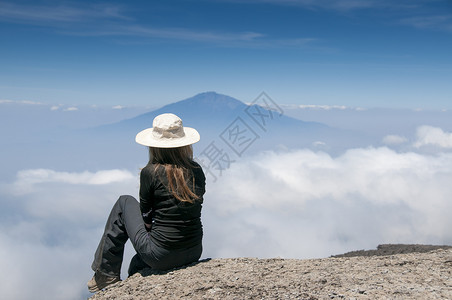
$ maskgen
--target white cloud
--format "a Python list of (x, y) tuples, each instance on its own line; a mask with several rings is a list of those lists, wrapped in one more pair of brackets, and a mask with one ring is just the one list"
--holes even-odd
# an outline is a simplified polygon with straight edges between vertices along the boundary
[[(42, 5), (19, 5), (11, 3), (4, 3), (0, 8), (0, 16), (6, 21), (17, 23), (34, 24), (40, 24), (59, 29), (59, 34), (68, 34), (82, 36), (127, 36), (140, 37), (146, 39), (158, 39), (188, 41), (204, 43), (214, 43), (220, 46), (225, 46), (229, 47), (233, 45), (241, 47), (307, 47), (318, 40), (310, 37), (297, 37), (286, 39), (269, 39), (266, 34), (248, 31), (242, 32), (225, 32), (184, 28), (169, 28), (142, 26), (133, 21), (132, 18), (125, 16), (121, 7), (110, 5), (97, 5), (90, 7), (67, 6), (65, 5), (54, 7)], [(71, 23), (83, 23), (84, 26), (80, 26), (76, 29), (71, 29), (67, 26)], [(110, 19), (113, 21), (99, 25), (98, 22), (106, 19)], [(61, 30), (61, 26), (64, 26), (65, 30)], [(121, 22), (116, 22), (113, 20), (121, 20)]]
[(381, 243), (452, 243), (452, 234), (449, 229), (452, 225), (449, 213), (452, 209), (452, 185), (452, 153), (430, 156), (413, 153), (398, 153), (387, 148), (352, 149), (337, 158), (324, 153), (305, 150), (278, 154), (270, 151), (248, 161), (237, 162), (224, 172), (217, 182), (209, 186), (204, 212), (206, 239), (205, 254), (209, 256), (228, 256), (291, 257), (298, 258), (323, 257), (352, 250), (372, 248)]
[(415, 143), (414, 142), (414, 147), (419, 148), (425, 146), (435, 146), (443, 148), (452, 148), (452, 133), (448, 132), (444, 132), (441, 128), (430, 126), (420, 126), (417, 130), (417, 139)]
[(129, 36), (140, 37), (146, 39), (157, 39), (172, 40), (187, 41), (203, 43), (213, 43), (219, 46), (254, 47), (264, 47), (268, 48), (283, 47), (312, 47), (318, 40), (317, 38), (307, 37), (298, 37), (283, 39), (273, 39), (263, 33), (255, 32), (218, 32), (206, 30), (198, 30), (186, 28), (165, 28), (147, 27), (139, 25), (129, 24), (131, 25), (114, 26), (105, 29), (99, 28), (84, 32), (72, 33), (73, 34), (84, 36)]
[(315, 141), (314, 143), (313, 141), (313, 146), (318, 147), (325, 147), (326, 145), (326, 143), (322, 141)]
[[(0, 219), (0, 267), (7, 276), (0, 281), (0, 289), (5, 299), (86, 299), (89, 295), (86, 284), (93, 274), (90, 265), (111, 207), (121, 194), (130, 194), (137, 197), (138, 189), (138, 170), (134, 176), (131, 172), (120, 170), (103, 170), (96, 172), (59, 172), (42, 169), (40, 170), (27, 170), (19, 172), (14, 183), (0, 183), (0, 204), (3, 210), (8, 212)], [(129, 245), (126, 252), (125, 269), (133, 252)], [(28, 288), (22, 288), (25, 281)]]
[(36, 105), (42, 105), (42, 103), (34, 101), (24, 100), (23, 101), (19, 101), (17, 102), (23, 104)]
[(18, 104), (35, 105), (43, 105), (41, 104), (43, 103), (34, 101), (26, 100), (11, 100), (5, 99), (1, 100), (0, 98), (0, 104), (7, 104), (11, 103)]
[(105, 35), (128, 35), (155, 38), (160, 38), (182, 40), (187, 40), (205, 42), (223, 42), (246, 41), (252, 41), (263, 36), (262, 34), (254, 32), (228, 33), (222, 33), (207, 31), (199, 31), (177, 28), (154, 28), (135, 25), (119, 27), (109, 32), (107, 31), (94, 33), (92, 34)]
[(76, 111), (80, 110), (76, 107), (69, 107), (65, 109), (63, 110), (65, 111)]
[[(419, 243), (452, 244), (450, 212), (452, 208), (452, 153), (440, 153), (434, 156), (414, 153), (398, 153), (387, 148), (368, 148), (364, 149), (351, 149), (337, 157), (321, 152), (302, 150), (287, 152), (268, 152), (234, 162), (214, 184), (209, 176), (203, 211), (204, 237), (204, 257), (234, 257), (238, 256), (306, 258), (327, 256), (357, 249), (372, 248), (381, 243)], [(14, 181), (0, 184), (0, 204), (4, 213), (0, 219), (0, 267), (9, 274), (0, 284), (0, 288), (5, 298), (24, 299), (36, 298), (57, 299), (74, 299), (87, 298), (86, 283), (92, 275), (90, 263), (112, 205), (121, 194), (131, 194), (136, 197), (139, 189), (138, 171), (114, 170), (100, 170), (96, 172), (63, 172), (45, 169), (19, 171)], [(133, 249), (128, 248), (123, 270), (127, 268)], [(27, 281), (27, 289), (19, 288)]]
[(243, 1), (231, 0), (222, 0), (230, 2), (251, 3), (257, 3), (261, 4), (262, 2), (269, 3), (277, 5), (284, 5), (305, 7), (311, 9), (318, 9), (318, 8), (331, 10), (344, 11), (349, 11), (359, 9), (372, 8), (381, 7), (380, 1), (366, 0), (354, 1), (356, 0), (345, 0), (341, 1), (329, 0), (247, 0)]
[[(38, 240), (43, 237), (42, 233), (45, 229), (41, 224), (33, 222), (21, 222), (14, 226), (0, 226), (0, 265), (5, 275), (0, 283), (3, 299), (76, 299), (87, 298), (85, 283), (91, 274), (89, 264), (81, 263), (88, 260), (91, 256), (86, 255), (93, 251), (92, 247), (93, 237), (99, 237), (99, 233), (94, 230), (85, 229), (85, 238), (78, 236), (77, 229), (65, 230), (69, 240), (71, 238), (78, 243), (54, 246)], [(62, 228), (74, 225), (61, 223)], [(26, 282), (26, 288), (23, 287)], [(85, 297), (80, 297), (85, 294)]]
[(357, 107), (353, 107), (342, 105), (329, 105), (307, 104), (302, 104), (298, 105), (294, 104), (282, 104), (281, 107), (287, 109), (297, 109), (308, 110), (313, 111), (311, 110), (322, 111), (346, 111), (344, 110), (351, 111), (363, 111), (367, 110), (365, 108)]
[(348, 108), (347, 106), (339, 105), (312, 105), (306, 104), (308, 105), (299, 105), (298, 107), (302, 109), (306, 109), (321, 110), (331, 110), (335, 109), (340, 110), (344, 110)]
[(120, 110), (126, 107), (119, 105), (115, 105), (117, 106), (113, 106), (112, 109), (116, 109)]
[(16, 195), (19, 195), (34, 192), (38, 184), (51, 184), (60, 183), (82, 185), (104, 185), (126, 181), (135, 178), (133, 174), (128, 171), (115, 169), (111, 170), (103, 170), (95, 172), (90, 172), (86, 171), (77, 173), (78, 172), (60, 172), (48, 169), (30, 169), (17, 172), (16, 180), (12, 185), (11, 191)]
[[(77, 219), (84, 220), (89, 223), (96, 223), (95, 219), (105, 214), (110, 208), (104, 204), (110, 202), (123, 194), (130, 194), (137, 191), (138, 173), (135, 175), (128, 171), (122, 170), (102, 170), (95, 172), (59, 172), (47, 169), (33, 169), (29, 170), (18, 171), (15, 182), (0, 185), (0, 193), (7, 195), (13, 199), (24, 199), (17, 203), (25, 206), (21, 208), (25, 214), (39, 219), (44, 218), (77, 222)], [(110, 200), (107, 202), (102, 202), (106, 199)]]
[(416, 28), (425, 29), (443, 30), (448, 32), (452, 32), (452, 14), (442, 14), (438, 15), (419, 16), (401, 19), (400, 24), (412, 26)]
[(405, 137), (397, 135), (388, 135), (384, 137), (382, 141), (383, 141), (384, 144), (389, 145), (395, 145), (402, 144), (408, 142), (408, 139)]
[(51, 106), (50, 110), (55, 111), (59, 109), (61, 107), (57, 106), (53, 105), (55, 106)]
[(85, 22), (100, 19), (105, 19), (109, 18), (116, 19), (126, 19), (122, 14), (118, 6), (94, 5), (90, 7), (81, 7), (61, 5), (56, 6), (32, 5), (22, 5), (11, 2), (10, 3), (4, 2), (0, 7), (0, 15), (5, 21), (29, 23), (54, 23)]

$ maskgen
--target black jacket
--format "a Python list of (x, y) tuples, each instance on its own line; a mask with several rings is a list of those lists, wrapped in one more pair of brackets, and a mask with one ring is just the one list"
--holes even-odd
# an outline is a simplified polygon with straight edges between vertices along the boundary
[(194, 180), (195, 188), (194, 192), (199, 198), (194, 203), (182, 202), (176, 199), (171, 193), (168, 188), (168, 181), (164, 167), (160, 166), (155, 170), (155, 164), (149, 164), (141, 170), (140, 179), (140, 209), (145, 223), (153, 225), (150, 231), (151, 238), (156, 245), (169, 250), (194, 247), (202, 242), (203, 230), (202, 232), (201, 213), (203, 198), (205, 191), (205, 176), (201, 167), (196, 162), (194, 168), (190, 170), (192, 175), (187, 179), (187, 185), (192, 188)]

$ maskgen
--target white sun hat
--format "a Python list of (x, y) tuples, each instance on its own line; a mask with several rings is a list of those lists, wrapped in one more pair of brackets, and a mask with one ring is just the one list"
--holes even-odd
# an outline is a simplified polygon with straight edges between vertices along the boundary
[(138, 133), (135, 138), (136, 142), (142, 145), (159, 148), (173, 148), (185, 146), (193, 144), (200, 140), (200, 136), (196, 129), (188, 127), (183, 127), (182, 120), (176, 115), (169, 113), (164, 113), (154, 118), (153, 123), (153, 127), (144, 130)]

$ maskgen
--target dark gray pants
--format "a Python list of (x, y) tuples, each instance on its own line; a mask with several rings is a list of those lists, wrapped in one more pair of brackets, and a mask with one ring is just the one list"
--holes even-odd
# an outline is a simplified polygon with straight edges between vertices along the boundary
[[(202, 245), (187, 249), (168, 250), (157, 246), (152, 240), (150, 234), (146, 229), (141, 214), (138, 201), (132, 196), (125, 195), (119, 198), (113, 207), (107, 221), (104, 232), (95, 254), (94, 260), (91, 267), (96, 272), (100, 272), (112, 276), (119, 276), (123, 259), (124, 249), (125, 244), (129, 238), (138, 255), (133, 260), (134, 263), (139, 262), (157, 270), (166, 270), (194, 262), (200, 258), (202, 251)], [(129, 274), (131, 270), (135, 271), (140, 267), (136, 265), (129, 268)]]

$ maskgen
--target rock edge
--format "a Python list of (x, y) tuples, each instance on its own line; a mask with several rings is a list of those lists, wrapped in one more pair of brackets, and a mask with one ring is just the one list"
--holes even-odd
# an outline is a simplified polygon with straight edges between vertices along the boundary
[(181, 268), (163, 272), (152, 272), (149, 268), (140, 274), (136, 274), (121, 282), (109, 287), (90, 298), (94, 300), (119, 299), (262, 299), (429, 299), (452, 299), (452, 248), (420, 253), (412, 253), (378, 256), (333, 257), (320, 259), (267, 259), (247, 258), (209, 259)]

